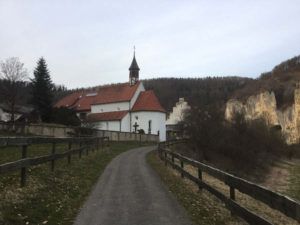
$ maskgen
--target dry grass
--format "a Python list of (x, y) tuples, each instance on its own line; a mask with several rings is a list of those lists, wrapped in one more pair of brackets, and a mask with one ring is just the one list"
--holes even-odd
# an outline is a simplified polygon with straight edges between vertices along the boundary
[(231, 215), (230, 211), (226, 209), (224, 203), (222, 202), (214, 196), (204, 189), (200, 191), (197, 185), (187, 179), (182, 179), (180, 174), (169, 166), (165, 167), (163, 162), (159, 158), (156, 151), (148, 153), (147, 160), (154, 170), (159, 174), (163, 181), (168, 187), (175, 196), (179, 202), (185, 209), (187, 213), (196, 224), (201, 225), (243, 225), (247, 223), (240, 218)]
[[(275, 210), (271, 208), (267, 205), (259, 201), (258, 201), (251, 197), (238, 191), (239, 190), (235, 190), (236, 201), (241, 205), (246, 208), (260, 216), (261, 216), (274, 224), (274, 225), (278, 224), (294, 225), (298, 224), (298, 222), (284, 215), (284, 214), (277, 210)], [(229, 197), (229, 186), (226, 185), (221, 181), (205, 173), (203, 173), (203, 181), (204, 181), (210, 185), (224, 194), (228, 197)], [(197, 168), (194, 167), (189, 165), (185, 165), (184, 168), (188, 172), (196, 177), (198, 172)], [(197, 189), (197, 185), (192, 182), (189, 182), (189, 185), (194, 188)], [(180, 161), (178, 159), (174, 161), (178, 165), (180, 165)]]

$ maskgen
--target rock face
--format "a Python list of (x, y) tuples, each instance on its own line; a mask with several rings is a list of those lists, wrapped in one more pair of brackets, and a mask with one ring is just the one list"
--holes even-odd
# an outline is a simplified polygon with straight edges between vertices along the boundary
[(249, 97), (245, 104), (239, 101), (234, 99), (229, 100), (226, 105), (225, 116), (226, 120), (231, 120), (235, 112), (244, 112), (246, 120), (252, 120), (260, 118), (264, 118), (270, 126), (276, 126), (280, 125), (284, 136), (288, 144), (298, 143), (300, 136), (300, 89), (296, 87), (294, 94), (294, 104), (283, 111), (278, 110), (276, 106), (276, 100), (275, 96), (273, 92), (265, 92), (255, 95)]

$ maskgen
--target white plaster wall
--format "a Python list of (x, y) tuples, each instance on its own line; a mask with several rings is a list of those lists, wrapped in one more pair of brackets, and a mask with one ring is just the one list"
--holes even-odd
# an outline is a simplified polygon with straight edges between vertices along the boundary
[(186, 110), (190, 109), (190, 107), (187, 102), (186, 103), (182, 97), (181, 99), (180, 97), (179, 102), (176, 103), (176, 106), (174, 106), (172, 111), (169, 116), (169, 117), (166, 122), (166, 125), (174, 125), (183, 120), (184, 118), (184, 114)]
[[(165, 141), (166, 139), (166, 114), (161, 112), (145, 111), (141, 111), (137, 112), (132, 112), (132, 121), (131, 125), (132, 127), (135, 123), (136, 121), (139, 126), (138, 129), (143, 129), (147, 135), (148, 131), (148, 121), (152, 119), (152, 123), (151, 134), (157, 134), (159, 130), (160, 131), (159, 140), (161, 141)], [(137, 115), (138, 119), (136, 117)], [(131, 130), (134, 131), (134, 129)]]
[(120, 131), (120, 121), (110, 121), (108, 122), (109, 126), (108, 130), (113, 131)]
[(130, 102), (130, 109), (132, 108), (138, 97), (141, 91), (145, 91), (145, 90), (144, 86), (142, 82), (141, 81), (135, 93)]
[(116, 131), (120, 131), (120, 121), (103, 121), (99, 122), (95, 122), (93, 123), (95, 127), (92, 128), (103, 130)]
[(91, 113), (96, 113), (111, 112), (118, 111), (129, 110), (129, 100), (128, 102), (124, 102), (110, 103), (105, 104), (91, 105)]
[(128, 114), (121, 120), (121, 131), (126, 132), (130, 132), (130, 113), (126, 113)]

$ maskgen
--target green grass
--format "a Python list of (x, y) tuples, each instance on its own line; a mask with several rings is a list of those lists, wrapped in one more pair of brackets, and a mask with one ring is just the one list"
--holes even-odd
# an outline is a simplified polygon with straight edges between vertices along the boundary
[(156, 151), (153, 151), (147, 154), (147, 161), (158, 174), (169, 189), (172, 192), (179, 202), (185, 209), (187, 213), (194, 222), (199, 225), (218, 225), (227, 224), (228, 222), (232, 222), (232, 224), (239, 224), (239, 219), (235, 217), (231, 217), (230, 212), (226, 210), (223, 203), (219, 200), (204, 190), (200, 191), (199, 192), (198, 187), (185, 179), (182, 179), (178, 173), (166, 166), (164, 164), (159, 158)]
[[(90, 151), (88, 157), (84, 152), (80, 160), (77, 154), (72, 156), (70, 165), (67, 164), (67, 158), (65, 158), (55, 161), (55, 167), (54, 172), (50, 172), (50, 163), (42, 164), (27, 169), (27, 178), (25, 187), (20, 188), (20, 171), (0, 175), (0, 224), (6, 225), (25, 224), (51, 224), (56, 225), (61, 224), (65, 225), (72, 224), (80, 208), (89, 194), (93, 186), (96, 182), (108, 163), (117, 155), (127, 150), (140, 146), (140, 143), (130, 142), (112, 142), (110, 146), (95, 152)], [(0, 164), (20, 159), (21, 151), (20, 147), (0, 149)], [(51, 145), (36, 145), (28, 148), (28, 157), (40, 155), (45, 155), (51, 153)], [(62, 152), (66, 150), (66, 144), (60, 144), (57, 149), (57, 152)]]

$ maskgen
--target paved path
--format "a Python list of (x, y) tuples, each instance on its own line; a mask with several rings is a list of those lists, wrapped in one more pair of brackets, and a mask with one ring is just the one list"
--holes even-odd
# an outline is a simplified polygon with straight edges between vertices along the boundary
[(116, 157), (107, 167), (100, 177), (94, 189), (76, 219), (74, 225), (189, 225), (193, 223), (187, 218), (183, 209), (178, 203), (174, 196), (170, 193), (159, 177), (146, 162), (146, 153), (156, 148), (155, 145), (151, 147), (143, 147), (125, 152)]

